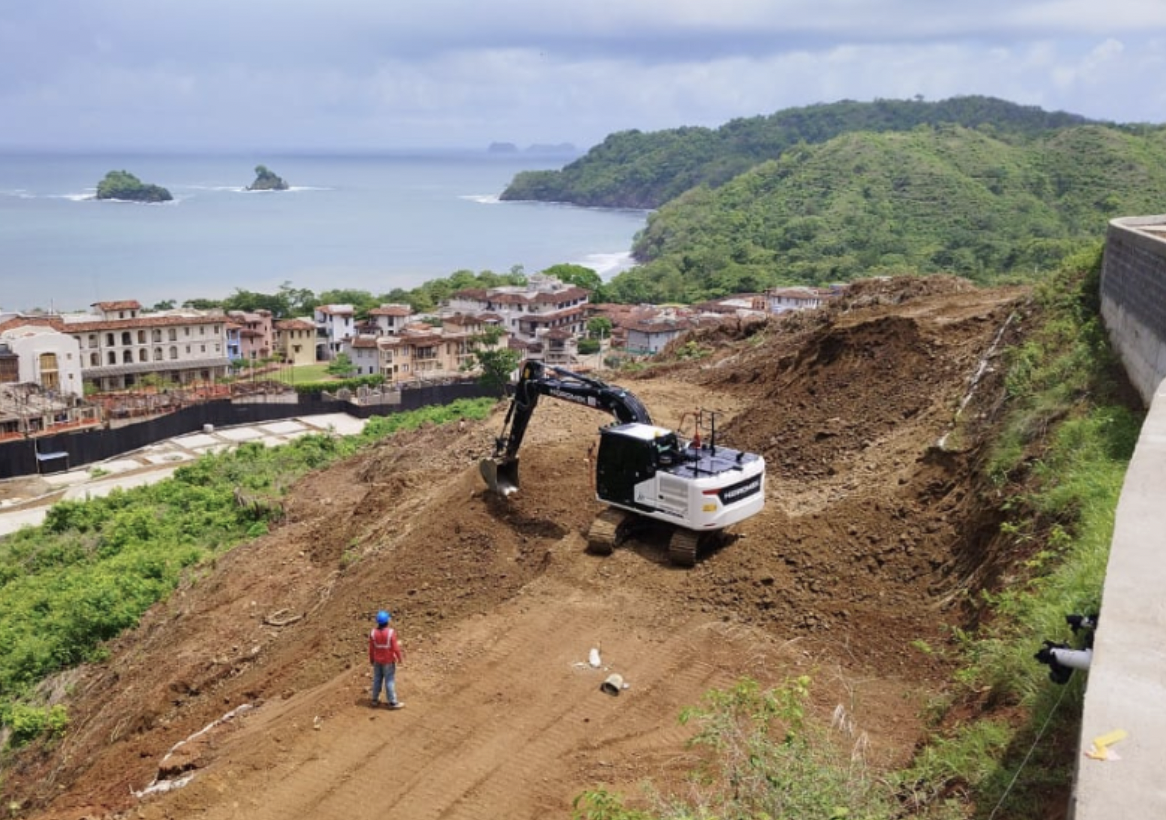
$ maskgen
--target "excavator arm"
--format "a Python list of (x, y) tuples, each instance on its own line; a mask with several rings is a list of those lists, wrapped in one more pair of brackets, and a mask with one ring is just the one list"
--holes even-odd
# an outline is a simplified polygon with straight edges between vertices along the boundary
[(512, 400), (505, 419), (502, 434), (497, 438), (493, 457), (480, 462), (480, 470), (491, 491), (503, 497), (519, 489), (518, 470), (518, 453), (540, 397), (544, 395), (611, 413), (619, 423), (636, 422), (651, 424), (650, 414), (640, 400), (624, 389), (565, 369), (546, 365), (535, 360), (528, 360), (522, 365)]

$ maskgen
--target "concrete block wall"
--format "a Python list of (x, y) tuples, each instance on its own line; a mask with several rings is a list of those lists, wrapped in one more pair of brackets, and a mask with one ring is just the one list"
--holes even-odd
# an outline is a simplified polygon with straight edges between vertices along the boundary
[(1109, 335), (1146, 407), (1150, 406), (1158, 387), (1166, 376), (1166, 215), (1115, 219), (1109, 223), (1101, 280), (1101, 299), (1102, 313)]
[[(1102, 312), (1110, 337), (1148, 411), (1119, 498), (1102, 593), (1099, 625), (1094, 635), (1094, 652), (1087, 676), (1077, 768), (1069, 813), (1072, 820), (1104, 820), (1166, 817), (1166, 643), (1166, 457), (1166, 216), (1115, 219), (1109, 225), (1101, 281)], [(1113, 759), (1099, 760), (1086, 755), (1096, 740), (1119, 730), (1126, 736), (1112, 746)]]

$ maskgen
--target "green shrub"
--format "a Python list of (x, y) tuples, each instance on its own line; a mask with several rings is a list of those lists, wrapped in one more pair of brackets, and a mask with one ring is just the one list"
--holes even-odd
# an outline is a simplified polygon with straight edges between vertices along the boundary
[(17, 747), (25, 745), (43, 735), (53, 739), (63, 735), (69, 724), (67, 711), (64, 706), (40, 707), (18, 702), (7, 705), (0, 713), (3, 723), (11, 729), (10, 744)]

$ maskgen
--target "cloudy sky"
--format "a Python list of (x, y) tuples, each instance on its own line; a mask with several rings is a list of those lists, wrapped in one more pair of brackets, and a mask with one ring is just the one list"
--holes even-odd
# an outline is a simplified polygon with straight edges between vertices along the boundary
[(964, 0), (370, 0), (9, 0), (0, 7), (0, 149), (41, 148), (83, 149), (362, 150), (485, 146), (489, 142), (594, 144), (613, 131), (704, 125), (820, 102), (982, 94), (1117, 122), (1166, 122), (1166, 0)]

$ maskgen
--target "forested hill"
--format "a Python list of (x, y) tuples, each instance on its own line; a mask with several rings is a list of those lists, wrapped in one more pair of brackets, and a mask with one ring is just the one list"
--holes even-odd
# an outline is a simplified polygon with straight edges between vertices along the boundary
[(1084, 125), (1050, 132), (1040, 137), (1016, 140), (956, 126), (920, 127), (903, 133), (849, 133), (818, 145), (800, 145), (718, 187), (694, 189), (652, 213), (633, 250), (640, 265), (608, 282), (606, 297), (618, 301), (683, 302), (784, 284), (821, 284), (886, 273), (944, 271), (987, 283), (1004, 277), (1027, 278), (1053, 267), (1069, 253), (1103, 238), (1108, 220), (1119, 215), (1161, 213), (1166, 182), (1166, 127), (1119, 128), (1100, 125)]
[(558, 171), (529, 171), (518, 174), (502, 195), (501, 199), (552, 201), (604, 207), (655, 208), (698, 185), (717, 187), (762, 162), (779, 158), (784, 151), (800, 143), (819, 144), (845, 133), (904, 131), (923, 125), (953, 124), (985, 129), (1003, 139), (1039, 136), (1058, 129), (1090, 122), (1083, 117), (981, 96), (966, 96), (935, 102), (916, 100), (881, 100), (870, 103), (846, 101), (783, 110), (768, 116), (736, 119), (716, 129), (690, 127), (647, 133), (634, 130), (612, 134), (582, 157)]

